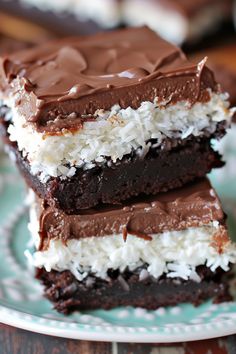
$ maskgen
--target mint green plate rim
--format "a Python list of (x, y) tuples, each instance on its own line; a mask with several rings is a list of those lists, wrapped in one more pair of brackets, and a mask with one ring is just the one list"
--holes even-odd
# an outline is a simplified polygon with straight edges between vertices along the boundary
[[(212, 324), (187, 325), (177, 329), (162, 328), (158, 327), (149, 328), (148, 332), (146, 332), (145, 327), (136, 327), (134, 331), (134, 327), (110, 326), (101, 326), (78, 325), (78, 323), (71, 323), (53, 320), (45, 320), (45, 323), (39, 323), (43, 320), (41, 317), (29, 315), (0, 305), (0, 321), (5, 324), (10, 325), (33, 332), (54, 336), (73, 339), (95, 341), (118, 342), (153, 343), (151, 342), (166, 343), (185, 342), (189, 341), (202, 340), (221, 337), (236, 334), (236, 320), (227, 320)], [(159, 333), (161, 328), (164, 333)], [(68, 328), (63, 328), (65, 326)]]

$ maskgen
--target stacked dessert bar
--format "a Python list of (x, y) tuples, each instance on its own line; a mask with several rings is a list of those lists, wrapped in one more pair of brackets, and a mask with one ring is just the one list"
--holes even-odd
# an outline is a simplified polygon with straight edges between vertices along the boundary
[(181, 50), (163, 40), (146, 27), (101, 34), (85, 38), (72, 38), (56, 41), (3, 58), (1, 62), (1, 112), (10, 154), (15, 160), (31, 191), (30, 230), (35, 246), (34, 254), (26, 253), (30, 261), (37, 269), (37, 277), (45, 286), (45, 295), (53, 302), (56, 309), (64, 313), (79, 309), (108, 308), (123, 305), (141, 306), (150, 309), (185, 302), (199, 303), (208, 298), (221, 301), (230, 299), (227, 278), (232, 264), (236, 262), (236, 248), (230, 241), (220, 201), (205, 175), (213, 168), (222, 166), (220, 155), (211, 148), (211, 140), (222, 137), (230, 123), (231, 115), (226, 94), (222, 94), (212, 72), (207, 68), (205, 59), (197, 63), (189, 62)]

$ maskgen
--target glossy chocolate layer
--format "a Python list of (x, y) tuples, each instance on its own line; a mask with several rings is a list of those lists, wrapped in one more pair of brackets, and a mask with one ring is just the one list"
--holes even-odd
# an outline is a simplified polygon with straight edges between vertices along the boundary
[(48, 131), (54, 133), (64, 128), (73, 129), (81, 128), (84, 120), (92, 119), (98, 109), (109, 110), (114, 104), (118, 104), (123, 108), (129, 107), (138, 108), (143, 101), (153, 101), (156, 96), (161, 101), (166, 101), (173, 104), (182, 100), (186, 100), (193, 104), (198, 101), (203, 102), (209, 100), (209, 88), (215, 92), (217, 88), (213, 74), (205, 65), (205, 60), (194, 64), (189, 62), (180, 49), (166, 42), (146, 27), (142, 27), (95, 35), (90, 37), (72, 38), (52, 42), (31, 50), (24, 51), (17, 55), (12, 55), (2, 60), (0, 67), (1, 79), (0, 86), (6, 95), (15, 95), (15, 101), (20, 113), (39, 130)]
[(126, 203), (119, 207), (107, 207), (90, 209), (82, 212), (76, 215), (67, 215), (60, 210), (50, 206), (43, 207), (43, 202), (38, 199), (38, 210), (40, 221), (41, 249), (46, 248), (50, 239), (61, 239), (64, 243), (69, 239), (77, 239), (94, 236), (97, 237), (108, 235), (123, 233), (124, 239), (132, 235), (146, 239), (150, 239), (150, 234), (174, 230), (181, 230), (191, 227), (195, 227), (210, 223), (211, 221), (216, 220), (223, 224), (225, 218), (221, 206), (220, 202), (214, 190), (206, 178), (197, 183), (191, 184), (181, 188), (154, 196), (143, 198), (140, 197), (132, 202)]

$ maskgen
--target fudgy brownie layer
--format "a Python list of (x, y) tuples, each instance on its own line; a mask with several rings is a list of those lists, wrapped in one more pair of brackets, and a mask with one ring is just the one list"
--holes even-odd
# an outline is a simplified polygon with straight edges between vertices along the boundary
[(50, 204), (55, 204), (60, 209), (69, 214), (75, 213), (82, 209), (86, 209), (94, 207), (99, 204), (117, 204), (134, 196), (142, 194), (150, 195), (180, 187), (187, 183), (204, 176), (214, 168), (223, 166), (220, 155), (210, 147), (210, 139), (193, 138), (190, 140), (184, 141), (179, 145), (166, 150), (152, 148), (145, 157), (141, 157), (135, 153), (124, 157), (121, 161), (109, 164), (98, 165), (93, 168), (86, 170), (82, 168), (78, 168), (74, 176), (66, 179), (52, 178), (47, 183), (41, 183), (37, 176), (31, 175), (29, 162), (13, 147), (17, 164), (29, 187), (32, 188), (39, 197), (46, 200)]
[(213, 274), (206, 266), (198, 266), (198, 273), (202, 280), (199, 284), (191, 280), (185, 281), (178, 278), (174, 279), (167, 278), (164, 276), (157, 280), (151, 277), (145, 277), (140, 281), (140, 276), (142, 269), (138, 269), (134, 272), (126, 271), (120, 275), (118, 271), (110, 271), (110, 282), (91, 276), (81, 282), (78, 281), (71, 272), (67, 271), (60, 272), (56, 271), (47, 272), (45, 269), (38, 269), (36, 273), (36, 278), (40, 280), (45, 286), (45, 296), (53, 303), (56, 310), (65, 314), (75, 311), (94, 309), (100, 308), (105, 309), (109, 309), (120, 306), (130, 306), (141, 307), (152, 310), (160, 307), (173, 306), (183, 303), (189, 302), (196, 306), (208, 299), (212, 298), (215, 303), (230, 301), (231, 299), (227, 282), (224, 278), (225, 273), (219, 270)]

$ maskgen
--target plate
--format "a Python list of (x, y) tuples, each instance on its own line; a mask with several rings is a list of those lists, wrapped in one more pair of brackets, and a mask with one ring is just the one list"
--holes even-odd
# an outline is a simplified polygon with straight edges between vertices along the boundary
[[(42, 295), (42, 288), (34, 278), (32, 270), (28, 268), (24, 255), (24, 251), (29, 241), (29, 234), (27, 228), (27, 207), (24, 201), (25, 192), (22, 180), (4, 156), (0, 160), (0, 264), (0, 322), (28, 330), (50, 335), (78, 339), (124, 342), (157, 342), (161, 343), (197, 340), (233, 334), (236, 332), (236, 302), (226, 303), (215, 305), (209, 301), (196, 308), (189, 304), (166, 308), (161, 308), (155, 311), (149, 311), (139, 308), (119, 308), (107, 311), (102, 310), (79, 312), (69, 316), (63, 316), (54, 311), (51, 304)], [(230, 231), (236, 230), (236, 195), (234, 200), (229, 192), (231, 187), (229, 183), (220, 190), (222, 175), (219, 179), (217, 175), (212, 177), (222, 195), (226, 195), (225, 206), (230, 215), (229, 220)]]

